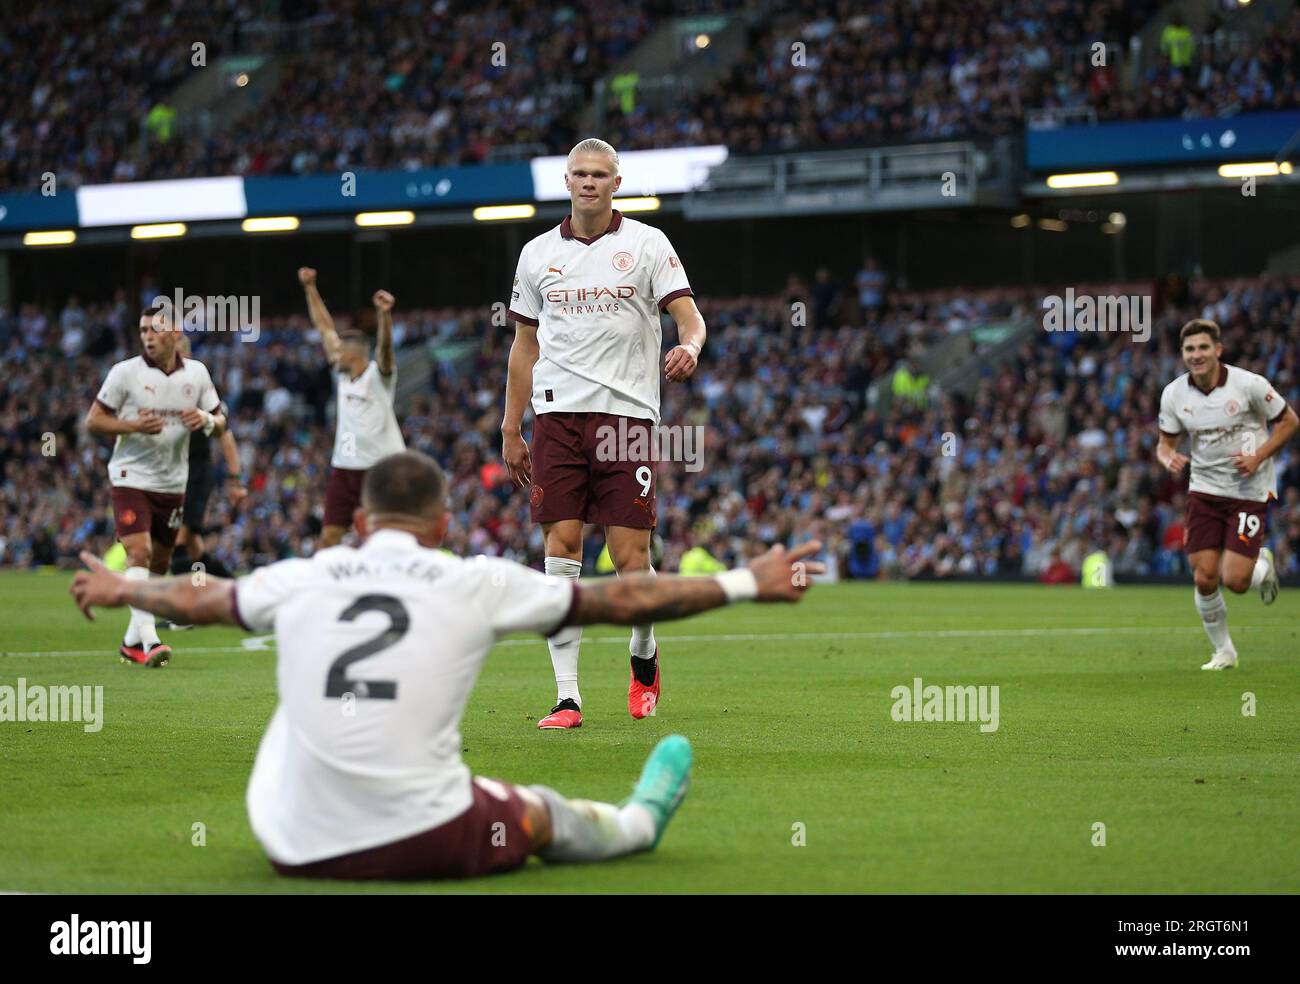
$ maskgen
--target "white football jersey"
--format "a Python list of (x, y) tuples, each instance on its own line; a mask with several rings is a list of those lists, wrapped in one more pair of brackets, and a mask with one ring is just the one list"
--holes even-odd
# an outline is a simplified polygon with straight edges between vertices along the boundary
[(1268, 426), (1286, 411), (1286, 403), (1264, 376), (1233, 366), (1221, 364), (1218, 383), (1206, 394), (1193, 383), (1190, 373), (1185, 373), (1166, 386), (1161, 397), (1158, 425), (1161, 432), (1171, 436), (1188, 433), (1191, 478), (1188, 490), (1229, 498), (1264, 502), (1276, 496), (1274, 458), (1265, 460), (1252, 477), (1241, 478), (1230, 459), (1237, 453), (1253, 453), (1268, 440)]
[(568, 216), (559, 226), (530, 241), (521, 252), (510, 303), (510, 319), (538, 327), (539, 357), (533, 371), (533, 412), (604, 412), (659, 422), (662, 333), (659, 314), (676, 297), (693, 295), (684, 268), (663, 231), (626, 217), (616, 210), (607, 231), (590, 240), (573, 236)]
[(377, 362), (372, 360), (362, 374), (354, 380), (344, 372), (336, 372), (336, 435), (331, 463), (334, 467), (359, 470), (366, 470), (388, 455), (404, 451), (405, 447), (394, 409), (397, 370), (386, 376), (380, 372)]
[(189, 430), (180, 418), (183, 411), (196, 408), (215, 413), (221, 404), (207, 368), (195, 359), (176, 357), (180, 365), (167, 373), (147, 356), (141, 355), (116, 364), (110, 369), (95, 399), (102, 407), (124, 420), (137, 419), (143, 409), (151, 409), (163, 419), (163, 430), (157, 434), (139, 433), (118, 434), (109, 464), (109, 478), (112, 486), (175, 494), (185, 492), (188, 476)]
[(278, 706), (259, 748), (246, 797), (252, 829), (271, 859), (294, 866), (402, 840), (451, 820), (471, 807), (471, 773), (461, 759), (460, 720), (486, 655), (502, 634), (518, 631), (554, 632), (564, 623), (578, 594), (574, 581), (545, 575), (503, 559), (464, 559), (420, 546), (411, 533), (380, 529), (359, 548), (340, 546), (322, 550), (309, 559), (287, 559), (236, 581), (235, 612), (246, 630), (276, 633)]

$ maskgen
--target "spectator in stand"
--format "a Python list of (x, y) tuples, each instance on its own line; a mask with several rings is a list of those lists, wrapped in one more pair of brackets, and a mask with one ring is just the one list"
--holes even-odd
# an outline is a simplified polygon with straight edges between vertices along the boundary
[(875, 256), (867, 258), (862, 268), (855, 277), (859, 303), (864, 313), (871, 317), (884, 305), (884, 296), (888, 278), (886, 273), (881, 269)]

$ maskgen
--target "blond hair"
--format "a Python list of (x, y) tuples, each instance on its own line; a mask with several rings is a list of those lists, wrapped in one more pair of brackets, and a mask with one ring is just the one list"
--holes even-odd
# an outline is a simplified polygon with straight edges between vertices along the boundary
[(607, 142), (598, 138), (593, 137), (584, 139), (574, 146), (569, 153), (566, 160), (566, 171), (571, 167), (574, 157), (583, 154), (599, 154), (609, 157), (612, 162), (614, 173), (618, 174), (619, 166), (619, 157), (615, 148)]

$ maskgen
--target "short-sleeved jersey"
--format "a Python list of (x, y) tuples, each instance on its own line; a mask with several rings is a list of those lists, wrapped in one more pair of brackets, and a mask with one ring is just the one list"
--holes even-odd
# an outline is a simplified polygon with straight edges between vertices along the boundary
[(405, 447), (394, 409), (396, 390), (396, 369), (387, 376), (380, 372), (377, 362), (372, 360), (360, 376), (353, 380), (344, 372), (336, 373), (337, 395), (335, 443), (331, 463), (334, 467), (359, 470), (366, 470), (388, 455), (404, 451)]
[(625, 217), (615, 209), (608, 230), (590, 240), (573, 235), (568, 216), (559, 226), (530, 241), (521, 252), (511, 297), (510, 319), (538, 327), (539, 358), (533, 369), (533, 412), (605, 412), (659, 422), (662, 335), (659, 315), (674, 298), (693, 295), (683, 267), (666, 235), (658, 229)]
[(104, 409), (125, 420), (137, 419), (143, 409), (151, 409), (161, 417), (164, 429), (156, 434), (134, 432), (118, 435), (109, 464), (109, 478), (112, 486), (175, 494), (184, 492), (188, 478), (188, 453), (191, 433), (180, 417), (185, 410), (196, 409), (215, 412), (220, 408), (220, 400), (206, 366), (191, 358), (178, 357), (176, 367), (167, 373), (148, 356), (140, 356), (115, 364), (106, 377), (95, 399)]
[(246, 798), (252, 829), (271, 858), (286, 864), (304, 864), (400, 840), (449, 821), (471, 807), (471, 774), (461, 758), (460, 720), (486, 655), (502, 634), (518, 631), (555, 632), (567, 619), (577, 595), (576, 584), (500, 559), (462, 559), (420, 546), (412, 534), (380, 529), (359, 548), (338, 545), (306, 559), (288, 559), (258, 570), (236, 582), (234, 606), (245, 629), (276, 634), (278, 705), (258, 751)]
[(1239, 453), (1252, 453), (1268, 440), (1268, 424), (1277, 421), (1286, 410), (1286, 403), (1264, 376), (1233, 366), (1221, 364), (1218, 382), (1207, 394), (1193, 383), (1190, 373), (1185, 373), (1166, 386), (1161, 397), (1158, 425), (1161, 432), (1171, 436), (1188, 434), (1191, 472), (1189, 490), (1229, 498), (1263, 502), (1276, 496), (1274, 460), (1270, 458), (1262, 463), (1254, 475), (1242, 479), (1232, 462), (1232, 456)]

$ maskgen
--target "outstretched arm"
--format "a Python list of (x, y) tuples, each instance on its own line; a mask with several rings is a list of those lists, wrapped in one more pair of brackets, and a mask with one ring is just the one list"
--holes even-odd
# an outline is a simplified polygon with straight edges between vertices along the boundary
[(825, 573), (824, 565), (804, 560), (822, 550), (820, 541), (809, 541), (790, 551), (781, 546), (775, 546), (743, 568), (712, 577), (655, 576), (643, 574), (582, 584), (575, 609), (567, 624), (582, 625), (599, 623), (630, 625), (679, 619), (725, 605), (732, 601), (751, 600), (761, 602), (798, 602), (809, 585), (809, 575)]
[(197, 580), (191, 576), (170, 577), (145, 581), (131, 581), (109, 570), (93, 554), (83, 551), (79, 557), (90, 570), (80, 572), (74, 577), (70, 590), (78, 607), (89, 620), (94, 620), (92, 607), (119, 607), (127, 605), (148, 611), (182, 624), (239, 624), (234, 608), (234, 581), (205, 575)]
[(298, 270), (298, 278), (305, 292), (311, 323), (320, 334), (327, 359), (331, 366), (336, 366), (340, 353), (341, 343), (330, 314), (320, 295), (316, 285), (317, 275), (315, 269), (304, 267)]
[(394, 368), (394, 360), (392, 338), (392, 319), (391, 312), (395, 303), (394, 297), (386, 290), (377, 290), (373, 296), (373, 303), (376, 309), (377, 327), (376, 361), (380, 372), (384, 375), (391, 375)]

